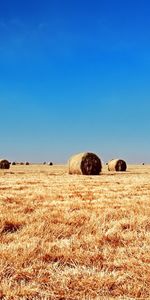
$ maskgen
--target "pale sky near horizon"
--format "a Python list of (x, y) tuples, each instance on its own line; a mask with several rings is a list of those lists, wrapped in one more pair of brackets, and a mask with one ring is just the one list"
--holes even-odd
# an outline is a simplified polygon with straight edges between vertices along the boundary
[(140, 1), (98, 0), (88, 1), (82, 0), (70, 1), (55, 0), (31, 1), (8, 0), (0, 2), (0, 101), (1, 115), (0, 119), (1, 137), (0, 157), (5, 157), (10, 160), (39, 162), (48, 161), (59, 163), (65, 163), (71, 155), (83, 151), (96, 152), (104, 162), (112, 158), (119, 157), (130, 163), (150, 163), (150, 140), (149, 136), (150, 126), (150, 1)]

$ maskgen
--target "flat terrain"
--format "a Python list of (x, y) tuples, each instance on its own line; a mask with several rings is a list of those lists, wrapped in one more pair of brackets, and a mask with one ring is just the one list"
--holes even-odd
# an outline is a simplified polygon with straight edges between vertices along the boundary
[(108, 172), (105, 166), (101, 175), (95, 176), (67, 175), (67, 166), (28, 165), (30, 166), (11, 166), (9, 170), (0, 170), (0, 295), (0, 299), (57, 299), (61, 300), (104, 299), (150, 299), (150, 166), (129, 166), (127, 172), (119, 173)]

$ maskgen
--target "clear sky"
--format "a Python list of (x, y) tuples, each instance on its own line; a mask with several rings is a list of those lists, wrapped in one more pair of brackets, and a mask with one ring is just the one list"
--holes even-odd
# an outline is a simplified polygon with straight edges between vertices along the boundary
[(97, 153), (104, 161), (116, 157), (124, 158), (129, 162), (150, 162), (150, 12), (150, 2), (143, 0), (102, 0), (78, 0), (74, 1), (68, 0), (25, 0), (6, 0), (0, 2), (0, 141), (0, 157), (5, 157), (11, 160), (27, 160), (35, 162), (52, 161), (57, 163), (66, 162), (71, 155), (83, 151), (89, 151)]

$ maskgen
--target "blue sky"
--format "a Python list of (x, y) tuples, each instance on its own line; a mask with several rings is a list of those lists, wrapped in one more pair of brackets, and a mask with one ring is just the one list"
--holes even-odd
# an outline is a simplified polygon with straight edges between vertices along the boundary
[(150, 109), (150, 7), (149, 1), (115, 1), (109, 0), (103, 1), (99, 0), (87, 1), (51, 0), (35, 1), (6, 0), (0, 2), (0, 101), (1, 115), (0, 119), (1, 137), (0, 157), (8, 157), (11, 160), (27, 160), (35, 162), (52, 160), (57, 163), (65, 163), (72, 154), (82, 151), (91, 151), (96, 153), (105, 161), (114, 157), (121, 157), (130, 162), (150, 162), (150, 141), (149, 137), (150, 127), (149, 115)]

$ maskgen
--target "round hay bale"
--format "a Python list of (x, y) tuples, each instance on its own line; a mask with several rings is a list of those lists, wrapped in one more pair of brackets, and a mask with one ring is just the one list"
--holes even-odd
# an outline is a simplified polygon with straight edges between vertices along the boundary
[(112, 160), (108, 162), (108, 170), (111, 171), (126, 171), (127, 167), (127, 165), (125, 161), (121, 159), (112, 159)]
[(51, 162), (49, 162), (49, 165), (52, 166), (54, 164)]
[(20, 162), (20, 165), (24, 165), (24, 162)]
[(16, 165), (16, 162), (12, 162), (12, 165)]
[(25, 165), (29, 165), (29, 162), (26, 162)]
[(0, 161), (0, 169), (9, 169), (10, 167), (10, 162), (7, 160), (3, 159), (1, 160)]
[(43, 162), (43, 165), (46, 165), (46, 162)]
[(83, 152), (75, 155), (71, 157), (68, 163), (69, 170), (69, 174), (74, 174), (91, 175), (99, 175), (101, 171), (102, 167), (102, 164), (100, 159), (96, 154), (87, 152)]

